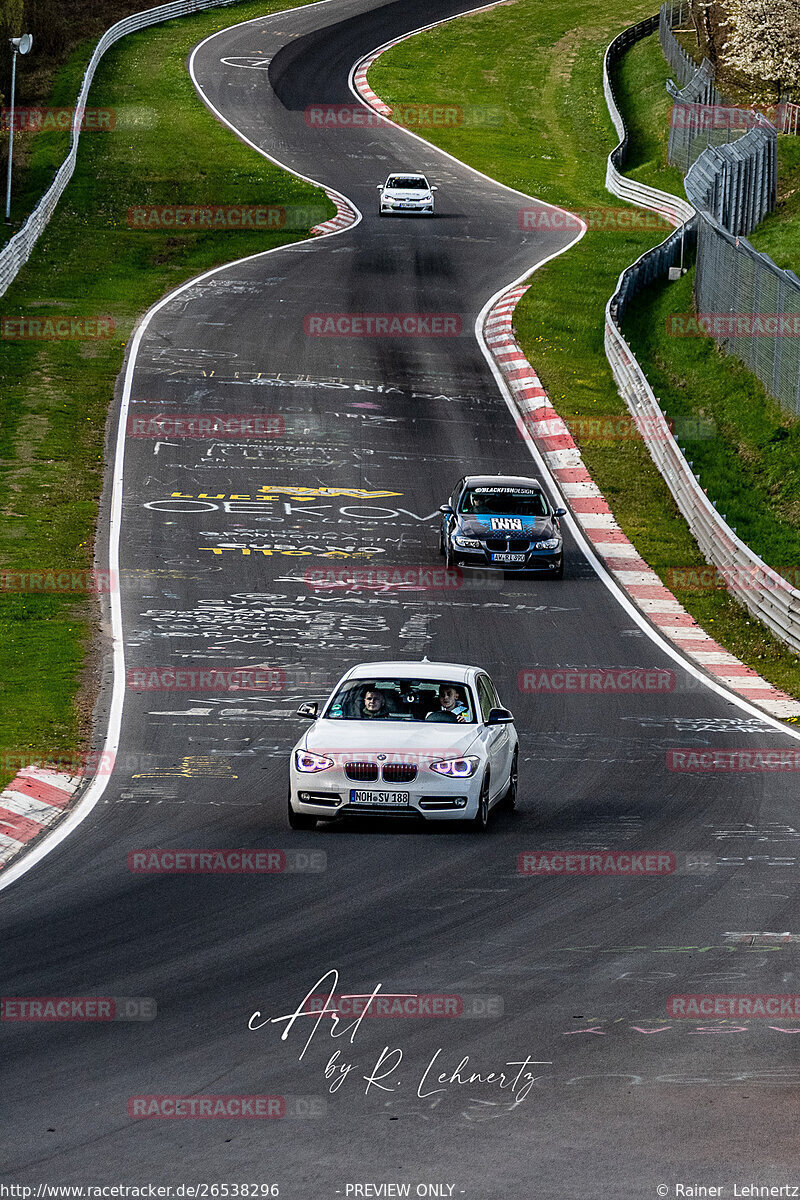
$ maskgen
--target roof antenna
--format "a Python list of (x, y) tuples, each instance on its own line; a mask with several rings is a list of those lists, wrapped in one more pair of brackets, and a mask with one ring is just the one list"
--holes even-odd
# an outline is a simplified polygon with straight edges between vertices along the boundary
[(430, 661), (427, 656), (423, 656), (422, 660), (420, 661), (424, 662), (428, 662)]

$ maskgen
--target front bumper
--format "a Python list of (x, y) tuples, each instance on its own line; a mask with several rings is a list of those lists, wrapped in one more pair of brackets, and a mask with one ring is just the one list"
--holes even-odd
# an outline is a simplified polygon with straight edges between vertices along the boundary
[[(451, 779), (438, 775), (425, 766), (419, 769), (416, 779), (409, 783), (360, 783), (347, 778), (343, 769), (335, 767), (313, 774), (300, 773), (292, 763), (290, 767), (290, 796), (293, 809), (299, 813), (324, 819), (337, 819), (344, 816), (380, 816), (406, 818), (413, 817), (431, 820), (470, 820), (476, 816), (482, 777), (480, 767), (474, 776), (462, 779)], [(350, 798), (353, 790), (409, 793), (409, 803), (401, 806), (355, 803)]]
[(403, 202), (394, 203), (390, 201), (381, 201), (380, 210), (383, 213), (400, 214), (404, 215), (409, 214), (416, 214), (433, 215), (434, 209), (433, 204), (429, 203), (424, 205), (422, 204)]
[(562, 562), (563, 547), (557, 550), (545, 551), (530, 550), (524, 553), (524, 559), (520, 561), (504, 562), (493, 561), (492, 552), (484, 547), (480, 549), (463, 549), (453, 545), (451, 554), (454, 562), (464, 566), (506, 572), (527, 572), (536, 571), (546, 573), (553, 573), (559, 570)]

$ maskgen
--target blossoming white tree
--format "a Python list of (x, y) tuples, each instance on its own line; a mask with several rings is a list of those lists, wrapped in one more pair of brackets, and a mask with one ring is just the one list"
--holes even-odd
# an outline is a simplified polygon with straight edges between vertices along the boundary
[(800, 87), (800, 3), (796, 0), (726, 0), (727, 17), (727, 38), (720, 53), (725, 65), (751, 78), (776, 85), (782, 90)]

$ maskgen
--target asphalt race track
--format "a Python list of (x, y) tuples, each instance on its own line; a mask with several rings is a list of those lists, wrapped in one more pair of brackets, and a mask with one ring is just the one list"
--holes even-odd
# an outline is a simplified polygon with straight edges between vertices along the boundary
[[(473, 332), (488, 298), (570, 242), (573, 232), (522, 232), (516, 218), (525, 201), (392, 127), (315, 129), (304, 114), (312, 104), (355, 104), (347, 78), (357, 58), (400, 33), (471, 6), (449, 0), (333, 0), (227, 29), (203, 43), (193, 59), (194, 78), (207, 103), (267, 155), (350, 198), (364, 218), (346, 232), (232, 264), (187, 287), (153, 314), (138, 348), (129, 413), (280, 415), (276, 437), (236, 440), (126, 438), (120, 547), (126, 668), (274, 668), (286, 685), (274, 692), (126, 691), (118, 765), (99, 803), (79, 828), (2, 893), (3, 995), (154, 997), (154, 1021), (3, 1024), (5, 1183), (278, 1183), (282, 1197), (332, 1198), (365, 1183), (450, 1184), (455, 1198), (652, 1197), (660, 1184), (797, 1183), (796, 1070), (792, 1050), (800, 1019), (684, 1020), (666, 1017), (671, 994), (790, 993), (797, 989), (795, 941), (730, 937), (795, 929), (796, 783), (792, 773), (672, 771), (666, 757), (674, 748), (796, 748), (796, 738), (700, 683), (648, 637), (568, 538), (565, 581), (467, 580), (459, 590), (315, 590), (306, 572), (376, 564), (437, 566), (437, 509), (464, 472), (537, 473)], [(496, 816), (487, 835), (373, 820), (292, 834), (286, 825), (287, 753), (302, 728), (295, 705), (321, 696), (349, 664), (375, 658), (422, 658), (484, 665), (516, 718), (522, 749), (520, 809)], [(419, 993), (462, 997), (474, 1017), (365, 1019), (350, 1041), (321, 1023), (304, 1052), (311, 1023), (248, 1029), (249, 1018), (289, 1015), (329, 969), (340, 972), (336, 993)], [(325, 871), (158, 876), (129, 871), (128, 853), (146, 847), (273, 848), (325, 856)], [(644, 695), (533, 695), (517, 688), (521, 669), (565, 664), (674, 669), (674, 690)], [(527, 878), (516, 867), (523, 851), (607, 849), (675, 853), (678, 871), (650, 878)], [(135, 1120), (127, 1112), (131, 1096), (285, 1096), (284, 1120)], [(325, 337), (306, 334), (311, 313), (457, 314), (458, 337)], [(375, 186), (396, 168), (423, 170), (439, 187), (435, 219), (379, 219)], [(529, 1061), (530, 1087), (460, 1082), (455, 1069), (468, 1056), (459, 1078)], [(702, 871), (686, 867), (687, 851), (709, 856)], [(293, 488), (329, 489), (301, 500)]]

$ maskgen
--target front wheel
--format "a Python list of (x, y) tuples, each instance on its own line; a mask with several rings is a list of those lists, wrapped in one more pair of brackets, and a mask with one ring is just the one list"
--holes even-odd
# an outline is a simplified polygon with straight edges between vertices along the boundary
[(288, 822), (291, 829), (301, 831), (310, 831), (316, 828), (317, 821), (316, 817), (296, 812), (293, 808), (291, 802), (291, 797), (289, 797), (288, 804)]
[(474, 832), (486, 832), (489, 822), (489, 774), (487, 770), (483, 780), (478, 805), (477, 813), (471, 822), (471, 827)]
[(562, 580), (564, 576), (564, 563), (563, 556), (559, 563), (559, 565), (556, 571), (552, 573), (551, 578), (558, 580)]

